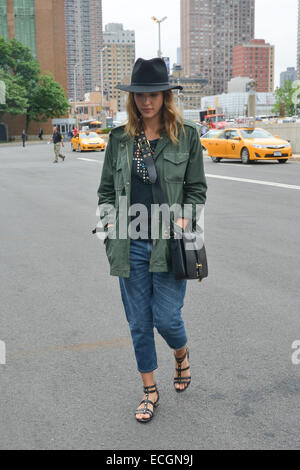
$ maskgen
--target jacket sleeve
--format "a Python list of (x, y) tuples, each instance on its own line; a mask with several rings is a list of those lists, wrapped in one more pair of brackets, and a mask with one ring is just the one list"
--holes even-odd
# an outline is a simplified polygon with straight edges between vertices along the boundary
[(112, 148), (112, 138), (110, 135), (105, 155), (100, 184), (97, 192), (98, 196), (98, 204), (100, 211), (100, 218), (102, 222), (105, 218), (105, 226), (109, 223), (115, 223), (114, 210), (115, 202), (114, 173), (113, 159)]
[(197, 130), (193, 127), (190, 139), (189, 161), (186, 169), (183, 193), (183, 205), (190, 205), (190, 208), (185, 206), (184, 217), (192, 220), (194, 224), (199, 219), (201, 211), (206, 201), (207, 184), (204, 169), (203, 154), (201, 142)]

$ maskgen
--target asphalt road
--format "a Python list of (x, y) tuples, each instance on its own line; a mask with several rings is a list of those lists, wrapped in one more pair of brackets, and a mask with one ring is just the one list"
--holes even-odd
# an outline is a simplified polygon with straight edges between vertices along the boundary
[(300, 448), (300, 366), (292, 363), (292, 343), (300, 338), (299, 260), (300, 246), (300, 163), (290, 162), (284, 165), (269, 162), (246, 166), (234, 161), (216, 164), (205, 158), (206, 173), (209, 186), (205, 217), (205, 232), (210, 275), (203, 283), (189, 281), (184, 311), (184, 316), (189, 337), (192, 383), (186, 394), (175, 394), (172, 383), (174, 367), (171, 350), (157, 337), (159, 367), (156, 377), (161, 396), (161, 404), (153, 421), (145, 426), (135, 422), (134, 411), (143, 395), (120, 297), (117, 278), (108, 276), (108, 265), (102, 243), (90, 234), (96, 223), (97, 191), (104, 153), (75, 154), (68, 151), (65, 163), (53, 164), (53, 147), (46, 144), (0, 148), (0, 218), (1, 222), (0, 273), (1, 314), (0, 340), (5, 341), (7, 352), (6, 365), (0, 365), (0, 449), (13, 449), (285, 449)]

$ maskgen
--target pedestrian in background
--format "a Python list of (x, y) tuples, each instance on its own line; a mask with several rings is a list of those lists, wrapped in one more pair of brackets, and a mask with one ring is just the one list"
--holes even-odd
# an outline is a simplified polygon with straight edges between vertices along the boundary
[(23, 143), (23, 147), (25, 147), (26, 139), (27, 139), (27, 135), (25, 130), (23, 130), (22, 133), (21, 138)]
[(41, 141), (43, 140), (43, 129), (41, 128), (40, 127), (39, 134), (38, 136)]
[(205, 121), (203, 121), (203, 123), (201, 131), (202, 136), (206, 134), (208, 130), (207, 126)]
[[(152, 239), (151, 226), (151, 209), (155, 201), (151, 181), (141, 148), (141, 142), (147, 142), (148, 154), (152, 156), (160, 184), (170, 206), (177, 203), (180, 208), (184, 203), (193, 208), (187, 218), (183, 218), (180, 210), (174, 219), (178, 231), (184, 230), (188, 223), (194, 226), (196, 205), (205, 203), (207, 186), (203, 166), (202, 148), (197, 128), (193, 123), (183, 120), (175, 105), (172, 89), (182, 89), (181, 85), (173, 86), (168, 82), (168, 72), (165, 62), (159, 58), (148, 60), (138, 59), (134, 66), (130, 86), (121, 85), (116, 88), (129, 92), (127, 103), (128, 124), (112, 129), (107, 147), (98, 194), (100, 207), (115, 207), (117, 227), (114, 227), (114, 219), (109, 212), (100, 216), (108, 216), (104, 229), (107, 233), (105, 244), (107, 256), (110, 263), (110, 274), (119, 277), (121, 295), (132, 338), (137, 364), (144, 386), (144, 397), (135, 413), (137, 422), (149, 423), (159, 402), (159, 394), (154, 378), (154, 370), (158, 367), (154, 335), (154, 326), (175, 354), (175, 365), (174, 387), (177, 392), (184, 392), (191, 382), (189, 356), (187, 345), (187, 337), (181, 313), (186, 291), (186, 280), (176, 280), (172, 271), (169, 240), (161, 235), (163, 228), (160, 223), (159, 239)], [(131, 205), (140, 204), (147, 208), (147, 223), (145, 233), (140, 230), (139, 239), (119, 238), (117, 231), (120, 214), (119, 195), (126, 195)], [(131, 218), (127, 218), (128, 226)], [(114, 237), (109, 236), (114, 231)]]
[(59, 129), (55, 126), (53, 129), (53, 136), (52, 138), (54, 145), (55, 159), (53, 163), (58, 163), (58, 157), (60, 157), (63, 161), (65, 160), (65, 156), (61, 153), (61, 146), (64, 147), (63, 139), (62, 136), (58, 130)]

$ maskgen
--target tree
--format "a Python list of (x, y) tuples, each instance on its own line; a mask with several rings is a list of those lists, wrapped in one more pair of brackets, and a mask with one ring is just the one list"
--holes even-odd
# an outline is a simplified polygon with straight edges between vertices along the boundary
[(67, 113), (69, 105), (63, 87), (49, 75), (41, 75), (39, 62), (33, 56), (29, 48), (14, 39), (8, 42), (4, 38), (0, 38), (0, 71), (5, 78), (3, 80), (7, 86), (8, 94), (12, 98), (7, 103), (5, 112), (13, 114), (25, 114), (26, 118), (26, 132), (32, 120), (45, 121), (50, 118), (62, 116)]
[(28, 125), (31, 120), (41, 121), (45, 121), (50, 118), (62, 116), (68, 112), (69, 104), (64, 90), (59, 83), (58, 84), (50, 74), (41, 76), (37, 85), (29, 100), (29, 104), (27, 108), (26, 117), (26, 123), (28, 120)]
[(33, 56), (29, 48), (25, 46), (21, 43), (14, 39), (8, 42), (4, 38), (0, 38), (0, 68), (4, 72), (13, 76), (20, 81), (25, 88), (35, 85), (39, 78), (40, 72), (40, 67), (38, 61)]
[(277, 88), (275, 92), (276, 100), (273, 110), (276, 114), (280, 115), (285, 107), (285, 111), (288, 116), (292, 116), (296, 113), (300, 111), (300, 98), (299, 100), (300, 92), (300, 83), (294, 82), (290, 79), (285, 81), (283, 86), (281, 88)]
[(3, 114), (8, 112), (14, 115), (25, 114), (28, 103), (26, 96), (26, 92), (25, 88), (21, 85), (16, 77), (6, 73), (0, 69), (0, 81), (3, 81), (5, 85), (5, 103), (0, 105), (0, 116)]

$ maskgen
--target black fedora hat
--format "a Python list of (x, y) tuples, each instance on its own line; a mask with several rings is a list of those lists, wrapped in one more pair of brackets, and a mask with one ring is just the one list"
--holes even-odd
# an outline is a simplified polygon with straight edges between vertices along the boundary
[(183, 89), (181, 85), (172, 86), (169, 82), (167, 67), (164, 60), (160, 58), (155, 58), (148, 60), (140, 58), (134, 63), (131, 80), (131, 85), (118, 85), (114, 88), (128, 92), (146, 92), (165, 91), (173, 89)]

